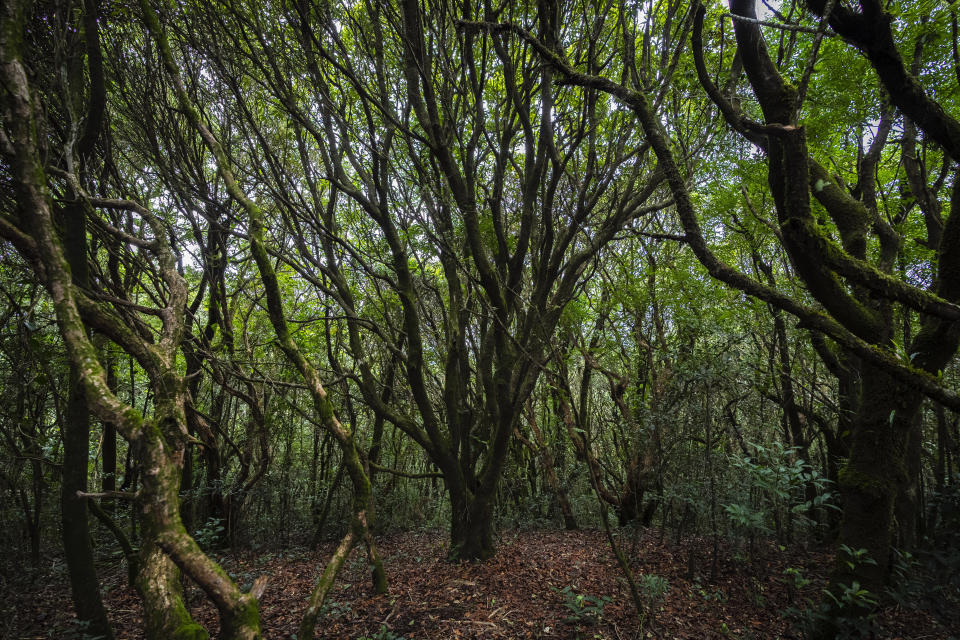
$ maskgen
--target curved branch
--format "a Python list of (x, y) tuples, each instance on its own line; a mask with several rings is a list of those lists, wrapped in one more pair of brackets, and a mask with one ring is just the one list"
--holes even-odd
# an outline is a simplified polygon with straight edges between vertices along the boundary
[(665, 130), (650, 108), (646, 96), (641, 92), (625, 87), (606, 78), (577, 72), (560, 57), (519, 26), (507, 23), (474, 22), (468, 23), (460, 21), (458, 25), (466, 29), (485, 29), (515, 33), (529, 42), (533, 48), (560, 72), (565, 83), (601, 90), (623, 101), (636, 115), (667, 177), (667, 181), (674, 196), (677, 213), (685, 232), (685, 239), (697, 258), (713, 277), (741, 291), (775, 306), (797, 317), (803, 327), (822, 332), (850, 351), (870, 361), (902, 382), (916, 388), (929, 397), (955, 410), (960, 410), (960, 395), (943, 387), (934, 375), (902, 362), (894, 355), (860, 338), (831, 317), (745, 275), (719, 259), (708, 246), (702, 232), (688, 188), (675, 159)]
[[(887, 91), (893, 104), (905, 115), (915, 122), (928, 136), (939, 144), (954, 159), (960, 161), (960, 121), (950, 116), (938, 102), (932, 98), (914, 76), (909, 73), (894, 40), (891, 25), (894, 17), (885, 11), (879, 0), (860, 0), (863, 11), (858, 13), (841, 3), (835, 3), (828, 17), (830, 25), (837, 33), (859, 50), (870, 62)], [(816, 14), (821, 16), (826, 12), (828, 4), (827, 0), (807, 0), (808, 7)]]

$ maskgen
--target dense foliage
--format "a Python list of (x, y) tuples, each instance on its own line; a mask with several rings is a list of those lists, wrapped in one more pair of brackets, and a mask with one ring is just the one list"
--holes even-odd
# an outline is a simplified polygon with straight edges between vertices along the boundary
[[(960, 332), (960, 61), (955, 3), (818, 0), (774, 2), (491, 2), (395, 0), (391, 2), (10, 0), (0, 10), (0, 395), (0, 513), (3, 543), (36, 566), (55, 546), (67, 560), (77, 615), (95, 636), (112, 637), (98, 587), (96, 558), (119, 549), (143, 603), (148, 638), (207, 638), (184, 604), (181, 574), (196, 583), (217, 609), (223, 638), (261, 638), (258, 602), (265, 583), (239, 584), (214, 559), (222, 548), (273, 548), (340, 540), (307, 601), (300, 636), (311, 638), (338, 573), (355, 545), (366, 552), (375, 592), (389, 589), (375, 538), (385, 531), (442, 527), (453, 560), (486, 560), (504, 527), (604, 527), (642, 619), (654, 584), (634, 573), (612, 530), (630, 525), (712, 540), (715, 575), (719, 540), (734, 541), (749, 556), (758, 540), (831, 546), (837, 556), (829, 586), (804, 617), (810, 635), (829, 638), (857, 627), (889, 599), (894, 579), (943, 581), (957, 566), (959, 401), (954, 360)], [(605, 603), (567, 594), (574, 615), (599, 615)]]

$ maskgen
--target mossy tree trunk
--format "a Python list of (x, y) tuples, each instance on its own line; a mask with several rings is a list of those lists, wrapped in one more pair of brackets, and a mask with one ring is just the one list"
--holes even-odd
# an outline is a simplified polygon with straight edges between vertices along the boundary
[[(666, 176), (687, 244), (713, 277), (797, 316), (811, 329), (822, 332), (859, 360), (867, 378), (875, 378), (860, 400), (872, 400), (881, 389), (908, 397), (885, 400), (862, 411), (853, 425), (850, 460), (839, 481), (847, 487), (851, 503), (841, 543), (866, 543), (875, 555), (888, 553), (895, 491), (886, 484), (876, 484), (866, 465), (879, 460), (899, 463), (918, 404), (909, 398), (919, 392), (955, 408), (960, 400), (935, 378), (957, 350), (960, 285), (960, 194), (955, 182), (951, 199), (952, 214), (944, 223), (932, 293), (891, 276), (892, 267), (900, 249), (900, 238), (888, 222), (879, 216), (867, 190), (856, 196), (837, 185), (830, 173), (809, 155), (804, 130), (796, 121), (814, 66), (811, 61), (798, 87), (784, 81), (766, 49), (752, 0), (730, 0), (735, 32), (741, 61), (764, 118), (763, 124), (752, 121), (715, 85), (703, 59), (702, 30), (705, 8), (697, 8), (692, 37), (698, 79), (732, 128), (764, 152), (768, 162), (768, 185), (780, 224), (778, 236), (799, 279), (822, 307), (818, 310), (735, 269), (718, 258), (705, 239), (691, 195), (665, 130), (645, 94), (597, 75), (581, 73), (528, 32), (512, 24), (461, 23), (465, 28), (513, 33), (531, 44), (569, 84), (599, 89), (620, 98), (636, 116)], [(892, 20), (877, 0), (868, 1), (861, 14), (841, 3), (828, 3), (830, 25), (866, 54), (897, 107), (952, 155), (960, 158), (960, 124), (943, 110), (905, 70), (890, 28)], [(924, 328), (908, 346), (906, 356), (896, 353), (891, 331), (892, 308), (895, 303), (922, 314)], [(838, 239), (829, 234), (811, 213), (811, 194), (833, 221)], [(877, 237), (876, 264), (867, 263), (867, 237), (872, 231)], [(860, 566), (864, 580), (876, 585), (873, 571)], [(825, 2), (810, 2), (815, 11), (825, 10)], [(864, 182), (872, 186), (876, 178), (869, 171)], [(869, 522), (880, 531), (868, 532)]]
[[(156, 544), (164, 552), (166, 563), (171, 561), (200, 587), (217, 608), (220, 619), (220, 637), (241, 640), (255, 640), (262, 637), (259, 618), (258, 599), (266, 585), (264, 578), (256, 580), (249, 593), (242, 593), (238, 587), (217, 564), (203, 552), (184, 527), (180, 512), (179, 491), (187, 437), (185, 408), (187, 391), (184, 381), (174, 370), (162, 378), (156, 388), (155, 419), (146, 425), (143, 433), (142, 462), (144, 471), (140, 499), (144, 539)], [(206, 633), (188, 617), (174, 616), (181, 625), (174, 632), (180, 635)], [(175, 607), (166, 611), (162, 615), (170, 616), (179, 610)], [(170, 569), (162, 569), (158, 575), (171, 575)], [(174, 588), (168, 587), (167, 593), (177, 593)], [(144, 595), (146, 600), (159, 594)]]
[(454, 560), (485, 560), (493, 555), (495, 548), (493, 528), (493, 496), (488, 493), (480, 495), (461, 490), (452, 490), (448, 487), (451, 506), (450, 539), (449, 557)]
[(906, 446), (916, 423), (914, 419), (922, 397), (913, 390), (906, 389), (877, 368), (868, 365), (861, 368), (862, 384), (862, 403), (852, 431), (849, 459), (839, 472), (838, 482), (842, 497), (843, 511), (839, 542), (854, 551), (865, 550), (867, 554), (861, 559), (842, 552), (838, 553), (836, 569), (830, 580), (836, 594), (839, 587), (851, 585), (855, 581), (875, 595), (881, 593), (887, 577), (891, 545), (893, 540), (894, 506), (901, 485), (907, 479)]
[[(274, 267), (265, 245), (266, 220), (260, 207), (243, 192), (235, 178), (230, 160), (219, 142), (205, 123), (186, 91), (168, 41), (157, 16), (147, 0), (140, 0), (141, 14), (158, 47), (162, 64), (172, 83), (178, 104), (212, 155), (229, 194), (241, 205), (247, 216), (251, 250), (265, 290), (269, 317), (280, 348), (304, 379), (313, 400), (314, 408), (321, 424), (335, 439), (340, 446), (346, 471), (353, 487), (353, 507), (354, 515), (351, 531), (341, 544), (341, 549), (346, 545), (345, 555), (360, 540), (366, 545), (372, 569), (374, 589), (379, 593), (387, 592), (386, 575), (373, 538), (369, 531), (368, 515), (371, 504), (371, 484), (350, 428), (340, 422), (317, 370), (307, 359), (291, 336), (284, 313), (281, 291)], [(312, 636), (315, 617), (332, 582), (342, 566), (344, 556), (333, 558), (315, 588), (302, 631), (307, 638)], [(165, 549), (182, 566), (189, 562), (203, 563), (206, 556), (189, 546), (195, 543), (184, 533), (172, 532), (163, 537)], [(231, 602), (233, 596), (223, 599), (223, 605), (252, 605), (255, 614), (256, 601)], [(208, 594), (221, 607), (221, 602), (211, 590)], [(212, 586), (216, 581), (213, 576), (204, 575)], [(195, 572), (190, 575), (200, 583)]]
[[(117, 434), (115, 425), (110, 422), (103, 423), (101, 462), (102, 475), (101, 488), (103, 492), (111, 492), (117, 490)], [(117, 385), (114, 356), (113, 351), (107, 351), (104, 360), (108, 387), (115, 393), (117, 392)], [(105, 512), (112, 514), (114, 510), (112, 503), (105, 506)]]
[(180, 640), (205, 640), (210, 636), (202, 627), (193, 621), (186, 608), (181, 583), (181, 574), (176, 566), (151, 538), (144, 537), (138, 559), (138, 569), (134, 584), (144, 603), (144, 630), (147, 640), (159, 640), (169, 638)]
[[(90, 415), (82, 376), (84, 372), (77, 362), (71, 359), (67, 405), (62, 426), (64, 447), (63, 474), (61, 489), (62, 535), (70, 578), (72, 595), (78, 618), (87, 624), (90, 634), (109, 638), (113, 636), (102, 601), (93, 555), (86, 501), (76, 495), (87, 490), (89, 455)], [(82, 19), (83, 37), (88, 65), (87, 74), (81, 67), (64, 80), (70, 100), (86, 110), (83, 134), (68, 152), (67, 165), (76, 167), (78, 175), (82, 174), (93, 154), (96, 142), (101, 133), (105, 100), (105, 93), (96, 2), (88, 0), (83, 5)], [(87, 226), (86, 211), (79, 201), (79, 194), (69, 188), (72, 202), (57, 211), (62, 234), (64, 253), (69, 266), (73, 284), (84, 289), (89, 288)]]
[[(748, 19), (756, 18), (753, 1), (730, 0), (731, 13), (749, 18), (735, 22), (735, 31), (746, 74), (768, 125), (778, 127), (778, 132), (759, 141), (768, 159), (768, 187), (773, 197), (784, 244), (794, 268), (810, 292), (832, 317), (858, 338), (891, 355), (895, 355), (893, 306), (896, 301), (921, 310), (926, 304), (948, 304), (958, 299), (960, 281), (953, 277), (959, 249), (956, 215), (951, 217), (940, 236), (940, 225), (933, 225), (937, 233), (927, 240), (940, 249), (935, 294), (939, 299), (929, 302), (921, 291), (904, 285), (890, 275), (901, 245), (898, 235), (877, 215), (875, 195), (871, 188), (855, 190), (855, 196), (839, 188), (830, 175), (810, 156), (803, 127), (796, 123), (809, 75), (796, 87), (785, 81), (769, 57), (760, 28)], [(839, 535), (840, 550), (831, 582), (835, 597), (855, 582), (877, 597), (885, 584), (894, 532), (894, 509), (900, 489), (913, 483), (907, 457), (922, 397), (919, 391), (873, 361), (858, 360), (859, 392), (856, 416), (851, 426), (849, 459), (837, 475), (843, 499), (843, 519)], [(909, 361), (913, 366), (936, 375), (956, 352), (958, 331), (952, 322), (933, 314), (924, 316), (924, 327), (908, 346)], [(890, 128), (890, 115), (885, 110), (876, 140), (863, 161), (861, 182), (873, 186), (873, 169)], [(839, 244), (818, 228), (811, 211), (811, 198), (815, 198), (836, 225)], [(846, 599), (839, 608), (857, 614), (869, 608), (864, 600)], [(866, 239), (871, 230), (878, 236), (879, 252), (868, 257)]]
[[(74, 281), (64, 247), (55, 230), (47, 172), (40, 153), (47, 132), (38, 119), (38, 106), (23, 61), (28, 4), (8, 1), (0, 11), (0, 100), (6, 136), (2, 150), (14, 184), (16, 225), (3, 220), (0, 233), (12, 243), (41, 276), (49, 294), (70, 363), (75, 367), (90, 410), (104, 422), (112, 423), (138, 453), (144, 471), (142, 487), (136, 497), (144, 528), (144, 554), (139, 578), (151, 638), (206, 638), (206, 632), (192, 621), (186, 611), (171, 560), (203, 589), (220, 611), (222, 637), (249, 640), (261, 637), (257, 598), (265, 583), (257, 581), (251, 593), (243, 594), (227, 575), (187, 535), (180, 520), (178, 491), (187, 432), (185, 414), (186, 386), (177, 369), (177, 355), (184, 333), (187, 289), (167, 240), (166, 229), (153, 214), (134, 202), (89, 197), (70, 170), (54, 169), (89, 217), (97, 206), (129, 210), (140, 216), (153, 236), (151, 240), (125, 235), (124, 240), (151, 252), (156, 260), (158, 281), (163, 284), (156, 298), (166, 305), (152, 311), (161, 320), (154, 336), (147, 340), (108, 306), (92, 299)], [(110, 387), (97, 350), (88, 334), (93, 327), (134, 356), (147, 373), (154, 391), (154, 416), (147, 417), (119, 399)]]
[(108, 638), (114, 637), (103, 604), (93, 553), (86, 500), (76, 494), (87, 492), (87, 477), (90, 425), (85, 392), (81, 378), (82, 373), (71, 367), (69, 394), (64, 417), (63, 440), (64, 451), (61, 496), (62, 537), (74, 606), (78, 619), (85, 622), (90, 633)]

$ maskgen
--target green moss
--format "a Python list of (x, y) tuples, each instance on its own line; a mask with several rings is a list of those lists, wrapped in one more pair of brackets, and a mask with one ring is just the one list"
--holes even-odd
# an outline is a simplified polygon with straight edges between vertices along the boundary
[(259, 607), (255, 599), (250, 596), (250, 601), (246, 605), (238, 618), (238, 622), (244, 626), (250, 628), (255, 628), (259, 629), (260, 621)]
[(325, 398), (318, 401), (318, 409), (320, 414), (320, 418), (323, 423), (325, 423), (332, 419), (334, 415), (333, 406), (329, 399)]
[(798, 87), (792, 83), (786, 80), (784, 80), (782, 87), (783, 92), (782, 99), (784, 103), (792, 105), (795, 104), (798, 94)]
[(244, 597), (243, 603), (239, 609), (233, 612), (233, 616), (229, 622), (229, 629), (232, 633), (236, 633), (242, 630), (253, 633), (253, 635), (243, 637), (263, 638), (260, 627), (260, 616), (258, 604), (255, 598), (249, 595)]
[(375, 593), (380, 594), (384, 594), (388, 593), (388, 585), (385, 573), (381, 564), (374, 566), (373, 573), (373, 580)]
[(173, 640), (209, 640), (209, 635), (205, 629), (199, 624), (191, 622), (180, 626), (173, 634)]
[(838, 472), (838, 483), (843, 487), (850, 487), (873, 495), (880, 496), (890, 494), (896, 490), (896, 486), (893, 480), (893, 475), (886, 473), (882, 475), (875, 475), (866, 473), (853, 468), (848, 463)]

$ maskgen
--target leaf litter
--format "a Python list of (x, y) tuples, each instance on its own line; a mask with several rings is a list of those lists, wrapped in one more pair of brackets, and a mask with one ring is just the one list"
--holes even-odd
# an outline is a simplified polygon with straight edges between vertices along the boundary
[[(784, 612), (819, 598), (832, 560), (827, 551), (759, 545), (748, 559), (739, 547), (722, 544), (712, 582), (712, 540), (693, 537), (675, 544), (656, 529), (621, 532), (619, 545), (629, 554), (635, 573), (665, 579), (667, 590), (643, 618), (635, 613), (627, 587), (602, 531), (510, 530), (503, 533), (495, 556), (482, 563), (447, 562), (448, 542), (441, 532), (390, 534), (377, 539), (391, 587), (386, 595), (373, 594), (365, 555), (356, 549), (338, 579), (316, 629), (318, 639), (385, 638), (411, 640), (564, 638), (590, 640), (749, 638), (798, 638)], [(269, 575), (268, 587), (260, 602), (264, 633), (271, 638), (294, 638), (310, 591), (332, 549), (332, 543), (316, 550), (292, 549), (268, 552), (243, 551), (214, 555), (236, 582), (246, 587), (259, 575)], [(8, 579), (0, 607), (9, 628), (0, 627), (1, 636), (23, 639), (66, 637), (77, 625), (69, 606), (69, 589), (63, 563), (57, 563), (15, 586)], [(142, 639), (142, 611), (138, 597), (126, 584), (125, 568), (117, 561), (101, 568), (105, 603), (118, 640)], [(879, 612), (877, 638), (947, 639), (960, 620), (939, 619), (920, 609), (888, 607)], [(184, 589), (191, 614), (215, 636), (218, 630), (217, 613), (194, 584), (187, 582)], [(797, 589), (783, 572), (792, 566), (810, 582)]]

